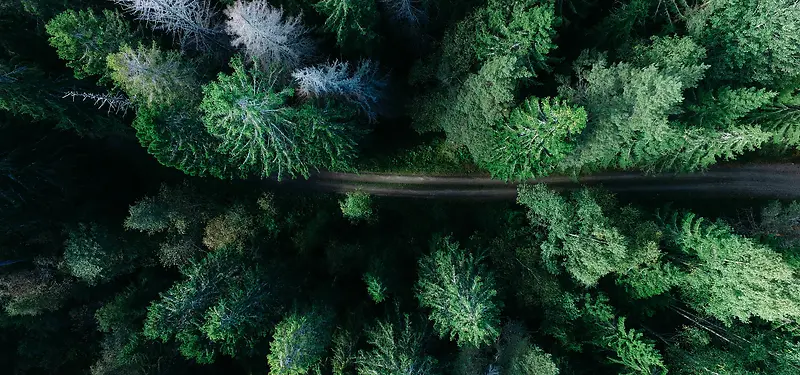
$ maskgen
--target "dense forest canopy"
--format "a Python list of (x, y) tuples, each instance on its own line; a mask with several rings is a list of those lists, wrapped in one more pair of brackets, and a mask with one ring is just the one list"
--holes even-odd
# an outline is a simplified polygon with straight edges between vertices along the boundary
[[(134, 374), (533, 375), (588, 374), (787, 375), (800, 373), (800, 202), (751, 200), (730, 196), (721, 204), (689, 198), (672, 204), (662, 197), (639, 199), (594, 187), (559, 191), (534, 180), (551, 175), (578, 177), (598, 172), (627, 170), (642, 174), (701, 172), (721, 162), (770, 162), (792, 160), (800, 144), (800, 4), (786, 0), (663, 1), (659, 0), (5, 0), (0, 3), (0, 308), (0, 366), (9, 374)], [(485, 176), (519, 184), (515, 201), (421, 200), (379, 197), (352, 187), (340, 195), (295, 189), (289, 182), (307, 179), (320, 172)]]

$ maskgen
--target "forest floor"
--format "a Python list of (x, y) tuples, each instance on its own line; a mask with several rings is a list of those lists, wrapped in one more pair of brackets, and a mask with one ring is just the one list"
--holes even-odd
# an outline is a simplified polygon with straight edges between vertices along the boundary
[[(649, 175), (638, 172), (623, 172), (601, 173), (574, 178), (566, 176), (550, 176), (528, 181), (528, 183), (544, 183), (556, 190), (569, 191), (585, 186), (601, 186), (613, 192), (631, 194), (666, 195), (690, 196), (694, 198), (711, 197), (735, 197), (791, 199), (800, 199), (800, 164), (782, 163), (778, 164), (735, 164), (713, 167), (703, 172), (681, 174), (667, 173)], [(430, 198), (483, 199), (515, 199), (518, 183), (510, 183), (492, 179), (487, 175), (446, 176), (399, 174), (318, 172), (306, 180), (281, 181), (278, 185), (292, 189), (306, 189), (330, 192), (340, 192), (362, 191), (378, 196)]]

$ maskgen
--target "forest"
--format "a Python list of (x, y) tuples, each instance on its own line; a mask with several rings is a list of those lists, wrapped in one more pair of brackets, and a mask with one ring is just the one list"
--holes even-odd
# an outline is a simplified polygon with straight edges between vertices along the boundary
[[(800, 201), (743, 195), (633, 194), (580, 184), (583, 177), (622, 171), (639, 180), (656, 175), (699, 176), (714, 168), (800, 163), (800, 2), (783, 0), (0, 0), (0, 348), (0, 372), (7, 374), (174, 375), (188, 374), (353, 375), (789, 375), (800, 374)], [(313, 178), (323, 172), (346, 176), (448, 176), (493, 180), (516, 191), (514, 199), (427, 199), (387, 196), (339, 182), (333, 190), (319, 189)], [(575, 187), (562, 190), (536, 180), (556, 176), (570, 179)]]

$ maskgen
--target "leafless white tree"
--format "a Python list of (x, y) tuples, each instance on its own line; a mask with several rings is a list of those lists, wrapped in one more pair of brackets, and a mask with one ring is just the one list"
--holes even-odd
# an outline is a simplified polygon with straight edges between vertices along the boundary
[(292, 73), (300, 94), (309, 97), (317, 97), (336, 96), (358, 105), (372, 121), (375, 117), (375, 107), (382, 95), (382, 90), (386, 85), (385, 79), (378, 77), (378, 65), (369, 60), (363, 60), (355, 70), (351, 72), (349, 63), (336, 61), (317, 66), (300, 69)]
[(314, 50), (314, 44), (308, 35), (308, 30), (302, 23), (300, 17), (284, 16), (282, 9), (272, 7), (264, 0), (258, 0), (247, 2), (238, 1), (223, 12), (227, 15), (226, 32), (235, 38), (230, 42), (234, 46), (243, 46), (246, 54), (264, 64), (276, 63), (286, 68), (291, 69), (297, 68), (310, 58)]
[(424, 20), (425, 14), (423, 10), (415, 3), (415, 0), (379, 0), (385, 7), (385, 8), (389, 13), (390, 19), (411, 25), (416, 25), (420, 23)]
[(216, 12), (210, 4), (209, 0), (111, 0), (121, 6), (128, 12), (133, 14), (140, 20), (152, 24), (155, 29), (164, 30), (177, 36), (183, 48), (191, 48), (206, 50), (210, 47), (210, 43), (219, 32), (219, 27), (213, 23), (213, 18)]
[(90, 100), (94, 101), (94, 104), (101, 110), (105, 105), (108, 109), (108, 113), (113, 112), (118, 114), (121, 112), (124, 116), (133, 105), (129, 99), (122, 93), (111, 94), (113, 93), (101, 94), (71, 91), (70, 91), (65, 93), (64, 98), (68, 97), (73, 99), (78, 98), (82, 99), (82, 101)]

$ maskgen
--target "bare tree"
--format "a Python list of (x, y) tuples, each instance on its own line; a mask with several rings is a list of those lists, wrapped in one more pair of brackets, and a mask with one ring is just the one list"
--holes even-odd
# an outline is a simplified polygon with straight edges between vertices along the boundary
[(189, 47), (204, 50), (209, 49), (209, 44), (219, 32), (219, 28), (213, 23), (213, 18), (216, 12), (211, 6), (209, 0), (112, 0), (134, 15), (140, 20), (152, 24), (155, 29), (164, 30), (174, 34), (178, 37), (183, 48)]
[(94, 105), (101, 109), (105, 106), (107, 107), (109, 113), (113, 112), (117, 114), (122, 113), (123, 117), (133, 105), (129, 99), (123, 93), (113, 93), (99, 94), (73, 91), (65, 92), (64, 98), (72, 98), (74, 102), (76, 97), (80, 98), (84, 101), (89, 100), (94, 101)]
[(419, 6), (420, 1), (410, 0), (379, 0), (385, 7), (385, 8), (389, 13), (390, 18), (396, 21), (412, 25), (417, 25), (424, 21), (425, 13)]
[(300, 69), (292, 73), (300, 94), (307, 97), (326, 97), (333, 96), (342, 98), (359, 106), (372, 121), (375, 117), (375, 107), (382, 95), (382, 89), (387, 85), (383, 78), (378, 77), (378, 66), (370, 60), (363, 60), (355, 70), (351, 72), (349, 63), (336, 61), (322, 65)]
[(226, 25), (226, 31), (235, 38), (230, 42), (234, 46), (243, 46), (248, 56), (259, 61), (264, 64), (277, 63), (289, 69), (294, 69), (309, 59), (314, 50), (314, 45), (308, 34), (308, 30), (302, 23), (300, 17), (284, 16), (282, 9), (272, 7), (264, 0), (257, 0), (246, 3), (240, 0), (224, 11), (228, 19)]

